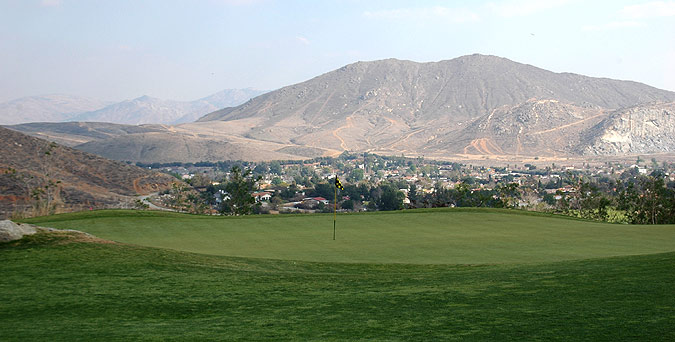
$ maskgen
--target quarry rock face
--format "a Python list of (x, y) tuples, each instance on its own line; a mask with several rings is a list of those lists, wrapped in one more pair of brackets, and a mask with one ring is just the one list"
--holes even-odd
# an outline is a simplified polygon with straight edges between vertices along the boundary
[(592, 137), (588, 146), (583, 150), (584, 154), (597, 155), (643, 154), (675, 151), (675, 103), (639, 106), (618, 110), (610, 114), (607, 118), (591, 129), (589, 133)]
[(22, 236), (36, 234), (37, 230), (34, 226), (25, 224), (21, 225), (15, 223), (9, 220), (2, 220), (0, 223), (0, 242), (5, 242), (17, 240), (22, 238)]

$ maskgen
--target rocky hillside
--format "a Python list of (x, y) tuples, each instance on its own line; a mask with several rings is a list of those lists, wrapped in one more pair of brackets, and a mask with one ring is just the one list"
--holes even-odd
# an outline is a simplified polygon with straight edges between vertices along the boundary
[(298, 84), (282, 88), (254, 99), (236, 108), (226, 108), (203, 117), (200, 121), (221, 120), (232, 120), (259, 116), (274, 122), (297, 118), (316, 126), (356, 114), (380, 114), (410, 125), (437, 120), (460, 122), (480, 117), (501, 106), (516, 106), (530, 99), (550, 99), (582, 106), (594, 106), (614, 109), (654, 101), (675, 101), (675, 94), (634, 82), (589, 77), (567, 73), (556, 73), (496, 56), (472, 55), (444, 61), (429, 63), (420, 63), (392, 59), (369, 62), (358, 62)]
[[(439, 153), (474, 153), (497, 152), (531, 154), (543, 151), (567, 153), (576, 140), (551, 144), (543, 133), (527, 136), (527, 131), (514, 131), (502, 125), (520, 125), (530, 130), (528, 115), (551, 127), (542, 130), (551, 130), (556, 123), (571, 128), (566, 130), (559, 128), (551, 132), (577, 131), (601, 118), (601, 112), (658, 101), (675, 102), (675, 93), (657, 89), (640, 83), (582, 76), (568, 73), (555, 73), (495, 56), (472, 55), (441, 62), (427, 63), (393, 60), (355, 63), (304, 82), (262, 95), (238, 107), (220, 110), (201, 118), (201, 122), (217, 120), (231, 122), (233, 127), (249, 125), (242, 135), (249, 138), (280, 143), (288, 143), (332, 150), (365, 150), (386, 152)], [(472, 140), (489, 139), (500, 149), (474, 149)], [(501, 130), (500, 136), (492, 136), (491, 130)], [(551, 146), (539, 146), (538, 140)], [(498, 140), (509, 146), (502, 148)]]
[(128, 207), (133, 204), (135, 196), (168, 189), (176, 179), (167, 175), (153, 172), (120, 162), (110, 160), (0, 127), (0, 217), (6, 217), (14, 213), (37, 214), (46, 214), (50, 212), (62, 212), (92, 208)]
[(589, 155), (606, 155), (639, 154), (666, 152), (675, 152), (675, 103), (666, 103), (664, 104), (654, 104), (630, 107), (611, 112), (607, 117), (585, 133), (584, 138), (578, 148), (578, 152)]
[(511, 107), (505, 106), (495, 109), (489, 114), (474, 121), (466, 127), (446, 134), (437, 136), (423, 144), (421, 149), (430, 151), (443, 150), (462, 155), (522, 155), (545, 156), (568, 155), (580, 140), (580, 134), (607, 116), (604, 110), (594, 107), (581, 107), (552, 100), (529, 100), (519, 105)]

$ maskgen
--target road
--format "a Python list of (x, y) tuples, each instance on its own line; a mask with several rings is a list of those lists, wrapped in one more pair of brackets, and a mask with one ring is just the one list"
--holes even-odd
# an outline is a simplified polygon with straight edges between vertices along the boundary
[(148, 205), (150, 210), (172, 211), (176, 211), (177, 210), (157, 206), (148, 200), (148, 198), (159, 194), (157, 192), (146, 195), (138, 196), (136, 197), (143, 203)]

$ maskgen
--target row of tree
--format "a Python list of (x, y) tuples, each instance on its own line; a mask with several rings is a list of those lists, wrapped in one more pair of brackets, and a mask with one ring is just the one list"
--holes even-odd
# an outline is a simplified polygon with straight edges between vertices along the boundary
[(656, 172), (648, 176), (638, 174), (615, 181), (603, 182), (594, 182), (579, 180), (572, 192), (565, 193), (558, 190), (555, 196), (551, 195), (544, 196), (544, 200), (554, 208), (556, 212), (594, 220), (620, 222), (639, 224), (664, 224), (675, 223), (675, 183), (667, 184), (665, 174)]
[(620, 182), (617, 186), (617, 192), (616, 201), (618, 209), (624, 211), (627, 219), (630, 223), (645, 224), (671, 224), (675, 223), (675, 188), (672, 183), (666, 187), (664, 174), (656, 174), (651, 176), (641, 176), (636, 178), (630, 182)]

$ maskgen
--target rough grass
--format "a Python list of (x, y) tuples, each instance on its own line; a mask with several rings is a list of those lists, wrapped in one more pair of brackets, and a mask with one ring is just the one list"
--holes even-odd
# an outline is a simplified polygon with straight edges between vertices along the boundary
[(214, 256), (128, 245), (86, 242), (70, 234), (38, 234), (13, 243), (0, 244), (0, 341), (65, 341), (88, 340), (119, 341), (139, 340), (176, 341), (194, 340), (233, 341), (343, 341), (562, 340), (625, 341), (644, 340), (675, 340), (675, 253), (544, 263), (465, 266), (448, 265), (364, 264), (318, 263)]
[(333, 215), (274, 215), (242, 217), (214, 217), (142, 211), (99, 211), (60, 215), (26, 220), (31, 223), (50, 227), (82, 230), (102, 238), (127, 243), (214, 255), (329, 262), (445, 264), (465, 264), (530, 263), (657, 253), (675, 251), (675, 225), (644, 226), (598, 223), (565, 217), (516, 211), (488, 209), (434, 209), (360, 214), (339, 214), (337, 222), (337, 239), (333, 242)]

